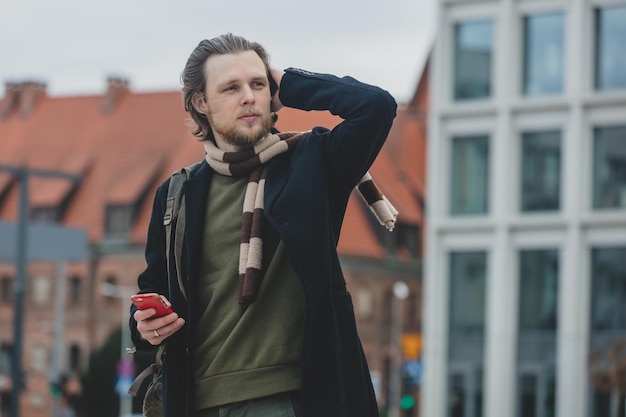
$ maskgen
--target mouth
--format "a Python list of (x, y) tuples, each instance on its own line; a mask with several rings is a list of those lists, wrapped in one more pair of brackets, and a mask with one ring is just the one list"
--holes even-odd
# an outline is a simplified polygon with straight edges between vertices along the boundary
[(250, 123), (256, 120), (259, 116), (258, 114), (246, 114), (240, 117), (239, 118), (239, 119), (244, 121)]

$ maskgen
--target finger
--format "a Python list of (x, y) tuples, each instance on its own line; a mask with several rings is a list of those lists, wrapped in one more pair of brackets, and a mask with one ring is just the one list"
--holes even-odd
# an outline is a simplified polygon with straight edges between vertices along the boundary
[(149, 331), (145, 333), (142, 333), (142, 337), (146, 340), (151, 344), (156, 346), (160, 344), (165, 337), (156, 329), (151, 330), (153, 331)]
[(173, 323), (169, 325), (163, 327), (157, 328), (153, 328), (142, 333), (142, 337), (153, 345), (158, 345), (164, 340), (172, 335), (182, 328), (185, 322), (183, 318), (179, 318)]
[(146, 335), (150, 335), (153, 330), (163, 328), (174, 322), (178, 319), (178, 315), (176, 313), (172, 313), (166, 316), (154, 318), (149, 317), (143, 320), (137, 320), (137, 329), (142, 335), (142, 337), (147, 338)]
[(138, 322), (140, 321), (147, 320), (148, 319), (156, 314), (156, 310), (153, 308), (150, 308), (142, 310), (138, 310), (133, 314), (133, 318)]
[(176, 321), (168, 325), (156, 329), (158, 334), (162, 337), (166, 338), (170, 336), (175, 333), (182, 328), (185, 322), (183, 318), (178, 318)]

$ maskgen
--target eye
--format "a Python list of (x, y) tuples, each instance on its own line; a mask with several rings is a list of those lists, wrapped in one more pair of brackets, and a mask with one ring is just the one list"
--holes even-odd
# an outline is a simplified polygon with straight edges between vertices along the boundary
[(256, 81), (252, 83), (252, 87), (256, 89), (261, 89), (265, 87), (266, 85), (266, 83), (262, 81)]
[(235, 85), (231, 85), (227, 86), (224, 90), (226, 92), (231, 92), (236, 91), (238, 87)]

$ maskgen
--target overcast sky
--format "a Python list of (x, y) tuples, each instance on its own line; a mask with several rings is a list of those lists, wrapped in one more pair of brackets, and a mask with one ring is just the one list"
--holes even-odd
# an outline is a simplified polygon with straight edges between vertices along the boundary
[(264, 45), (270, 54), (272, 64), (282, 68), (293, 66), (315, 71), (353, 76), (362, 81), (380, 86), (390, 91), (398, 101), (407, 101), (411, 97), (434, 39), (435, 0), (255, 0), (2, 0), (0, 7), (0, 97), (4, 96), (5, 82), (31, 80), (46, 82), (48, 95), (56, 96), (102, 94), (109, 74), (129, 78), (132, 91), (158, 91), (180, 89), (179, 76), (187, 57), (200, 40), (228, 32), (241, 35)]

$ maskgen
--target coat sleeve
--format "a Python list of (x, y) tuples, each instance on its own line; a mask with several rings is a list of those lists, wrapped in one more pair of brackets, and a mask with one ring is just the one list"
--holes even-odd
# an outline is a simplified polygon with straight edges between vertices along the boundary
[(350, 77), (341, 78), (331, 75), (314, 73), (289, 67), (285, 72), (281, 82), (279, 93), (281, 102), (286, 106), (303, 110), (325, 110), (345, 120), (331, 131), (316, 127), (313, 137), (321, 137), (326, 140), (325, 146), (328, 157), (329, 168), (333, 181), (344, 181), (345, 190), (351, 190), (370, 167), (386, 139), (396, 114), (397, 105), (393, 97), (385, 90), (362, 83)]
[[(163, 218), (169, 180), (158, 188), (153, 204), (151, 219), (149, 225), (145, 252), (146, 266), (145, 270), (139, 275), (138, 280), (139, 293), (146, 293), (155, 292), (161, 294), (168, 295), (167, 263), (165, 255), (165, 228), (163, 225)], [(138, 350), (150, 350), (156, 347), (141, 338), (137, 330), (137, 322), (133, 319), (133, 315), (137, 308), (131, 304), (130, 311), (130, 320), (131, 338)]]

